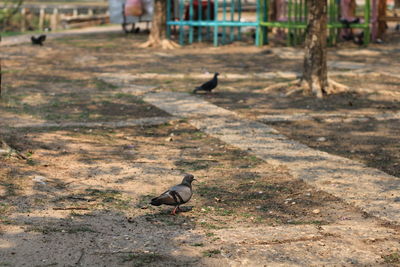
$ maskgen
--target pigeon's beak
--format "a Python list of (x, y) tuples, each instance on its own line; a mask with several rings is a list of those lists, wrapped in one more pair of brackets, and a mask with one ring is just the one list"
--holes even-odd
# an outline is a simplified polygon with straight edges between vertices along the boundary
[(193, 178), (193, 181), (197, 181), (197, 179)]

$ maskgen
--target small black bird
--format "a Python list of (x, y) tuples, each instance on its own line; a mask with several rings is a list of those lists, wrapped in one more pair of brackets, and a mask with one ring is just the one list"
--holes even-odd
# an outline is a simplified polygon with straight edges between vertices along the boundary
[(152, 199), (150, 204), (155, 206), (159, 206), (163, 204), (166, 205), (175, 206), (171, 214), (175, 215), (176, 211), (179, 207), (181, 205), (188, 202), (191, 198), (193, 193), (192, 192), (192, 186), (191, 184), (194, 179), (194, 176), (190, 174), (186, 174), (183, 179), (181, 183), (172, 187), (163, 193), (158, 197)]
[(217, 71), (214, 75), (213, 79), (210, 80), (204, 83), (200, 86), (195, 88), (193, 91), (193, 93), (196, 93), (198, 91), (206, 91), (208, 93), (212, 91), (213, 89), (217, 87), (218, 83), (218, 78), (217, 78), (219, 74)]
[(33, 36), (31, 37), (31, 41), (33, 45), (38, 45), (42, 46), (44, 41), (46, 40), (46, 35), (41, 35), (37, 37)]

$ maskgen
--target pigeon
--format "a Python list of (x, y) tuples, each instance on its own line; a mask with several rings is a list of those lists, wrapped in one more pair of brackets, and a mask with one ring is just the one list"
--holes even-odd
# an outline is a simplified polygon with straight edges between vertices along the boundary
[(218, 83), (218, 78), (217, 78), (219, 74), (217, 71), (214, 75), (213, 79), (210, 80), (204, 83), (200, 86), (195, 88), (193, 92), (194, 93), (196, 93), (198, 91), (203, 91), (210, 92), (215, 88), (217, 87)]
[(46, 40), (46, 35), (41, 35), (37, 37), (33, 36), (31, 37), (31, 41), (33, 45), (38, 45), (42, 46), (44, 41)]
[(191, 184), (194, 179), (194, 176), (190, 174), (186, 174), (183, 179), (181, 183), (172, 187), (163, 193), (159, 196), (151, 200), (150, 204), (155, 206), (159, 206), (163, 204), (165, 205), (176, 206), (170, 214), (175, 215), (178, 208), (181, 205), (188, 202), (191, 198), (193, 193), (192, 192), (192, 186)]

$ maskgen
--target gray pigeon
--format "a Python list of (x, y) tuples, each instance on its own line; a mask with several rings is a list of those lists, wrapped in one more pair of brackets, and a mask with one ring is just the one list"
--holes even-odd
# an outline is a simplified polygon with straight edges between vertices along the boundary
[(191, 198), (193, 193), (192, 192), (192, 186), (191, 184), (194, 179), (194, 176), (190, 174), (186, 174), (183, 179), (181, 183), (172, 187), (163, 193), (158, 197), (152, 199), (150, 204), (155, 206), (159, 206), (163, 204), (166, 205), (175, 206), (175, 207), (171, 214), (175, 215), (176, 211), (179, 207), (181, 205), (188, 202)]
[(198, 91), (203, 91), (210, 92), (215, 88), (217, 87), (218, 83), (218, 78), (217, 78), (219, 74), (217, 71), (214, 75), (213, 79), (210, 80), (204, 83), (200, 86), (195, 88), (193, 92), (194, 93), (196, 93)]

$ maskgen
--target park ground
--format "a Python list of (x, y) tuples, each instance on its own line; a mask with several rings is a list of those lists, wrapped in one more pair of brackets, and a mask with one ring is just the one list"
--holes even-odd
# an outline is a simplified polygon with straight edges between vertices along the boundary
[[(216, 71), (220, 72), (220, 83), (214, 94), (203, 94), (198, 97), (218, 106), (232, 111), (245, 120), (255, 120), (271, 125), (283, 135), (319, 150), (360, 162), (400, 178), (400, 88), (399, 36), (394, 35), (387, 43), (363, 48), (347, 45), (329, 49), (329, 68), (335, 80), (349, 86), (350, 91), (320, 100), (296, 92), (288, 94), (285, 87), (268, 89), (271, 85), (293, 80), (302, 67), (302, 50), (294, 48), (267, 47), (259, 48), (240, 43), (214, 48), (204, 44), (197, 44), (170, 51), (137, 48), (146, 39), (146, 35), (127, 36), (121, 33), (109, 33), (51, 39), (42, 47), (25, 44), (1, 47), (3, 78), (2, 98), (0, 104), (0, 135), (14, 151), (2, 157), (0, 163), (0, 266), (344, 266), (400, 266), (400, 233), (398, 225), (370, 215), (338, 198), (293, 177), (285, 165), (272, 165), (246, 151), (230, 145), (195, 128), (184, 118), (177, 118), (143, 100), (143, 92), (190, 92)], [(191, 173), (199, 180), (194, 183), (194, 197), (177, 217), (169, 215), (171, 208), (148, 206), (149, 200), (171, 185), (179, 183), (183, 173)], [(150, 123), (128, 124), (143, 119)]]

